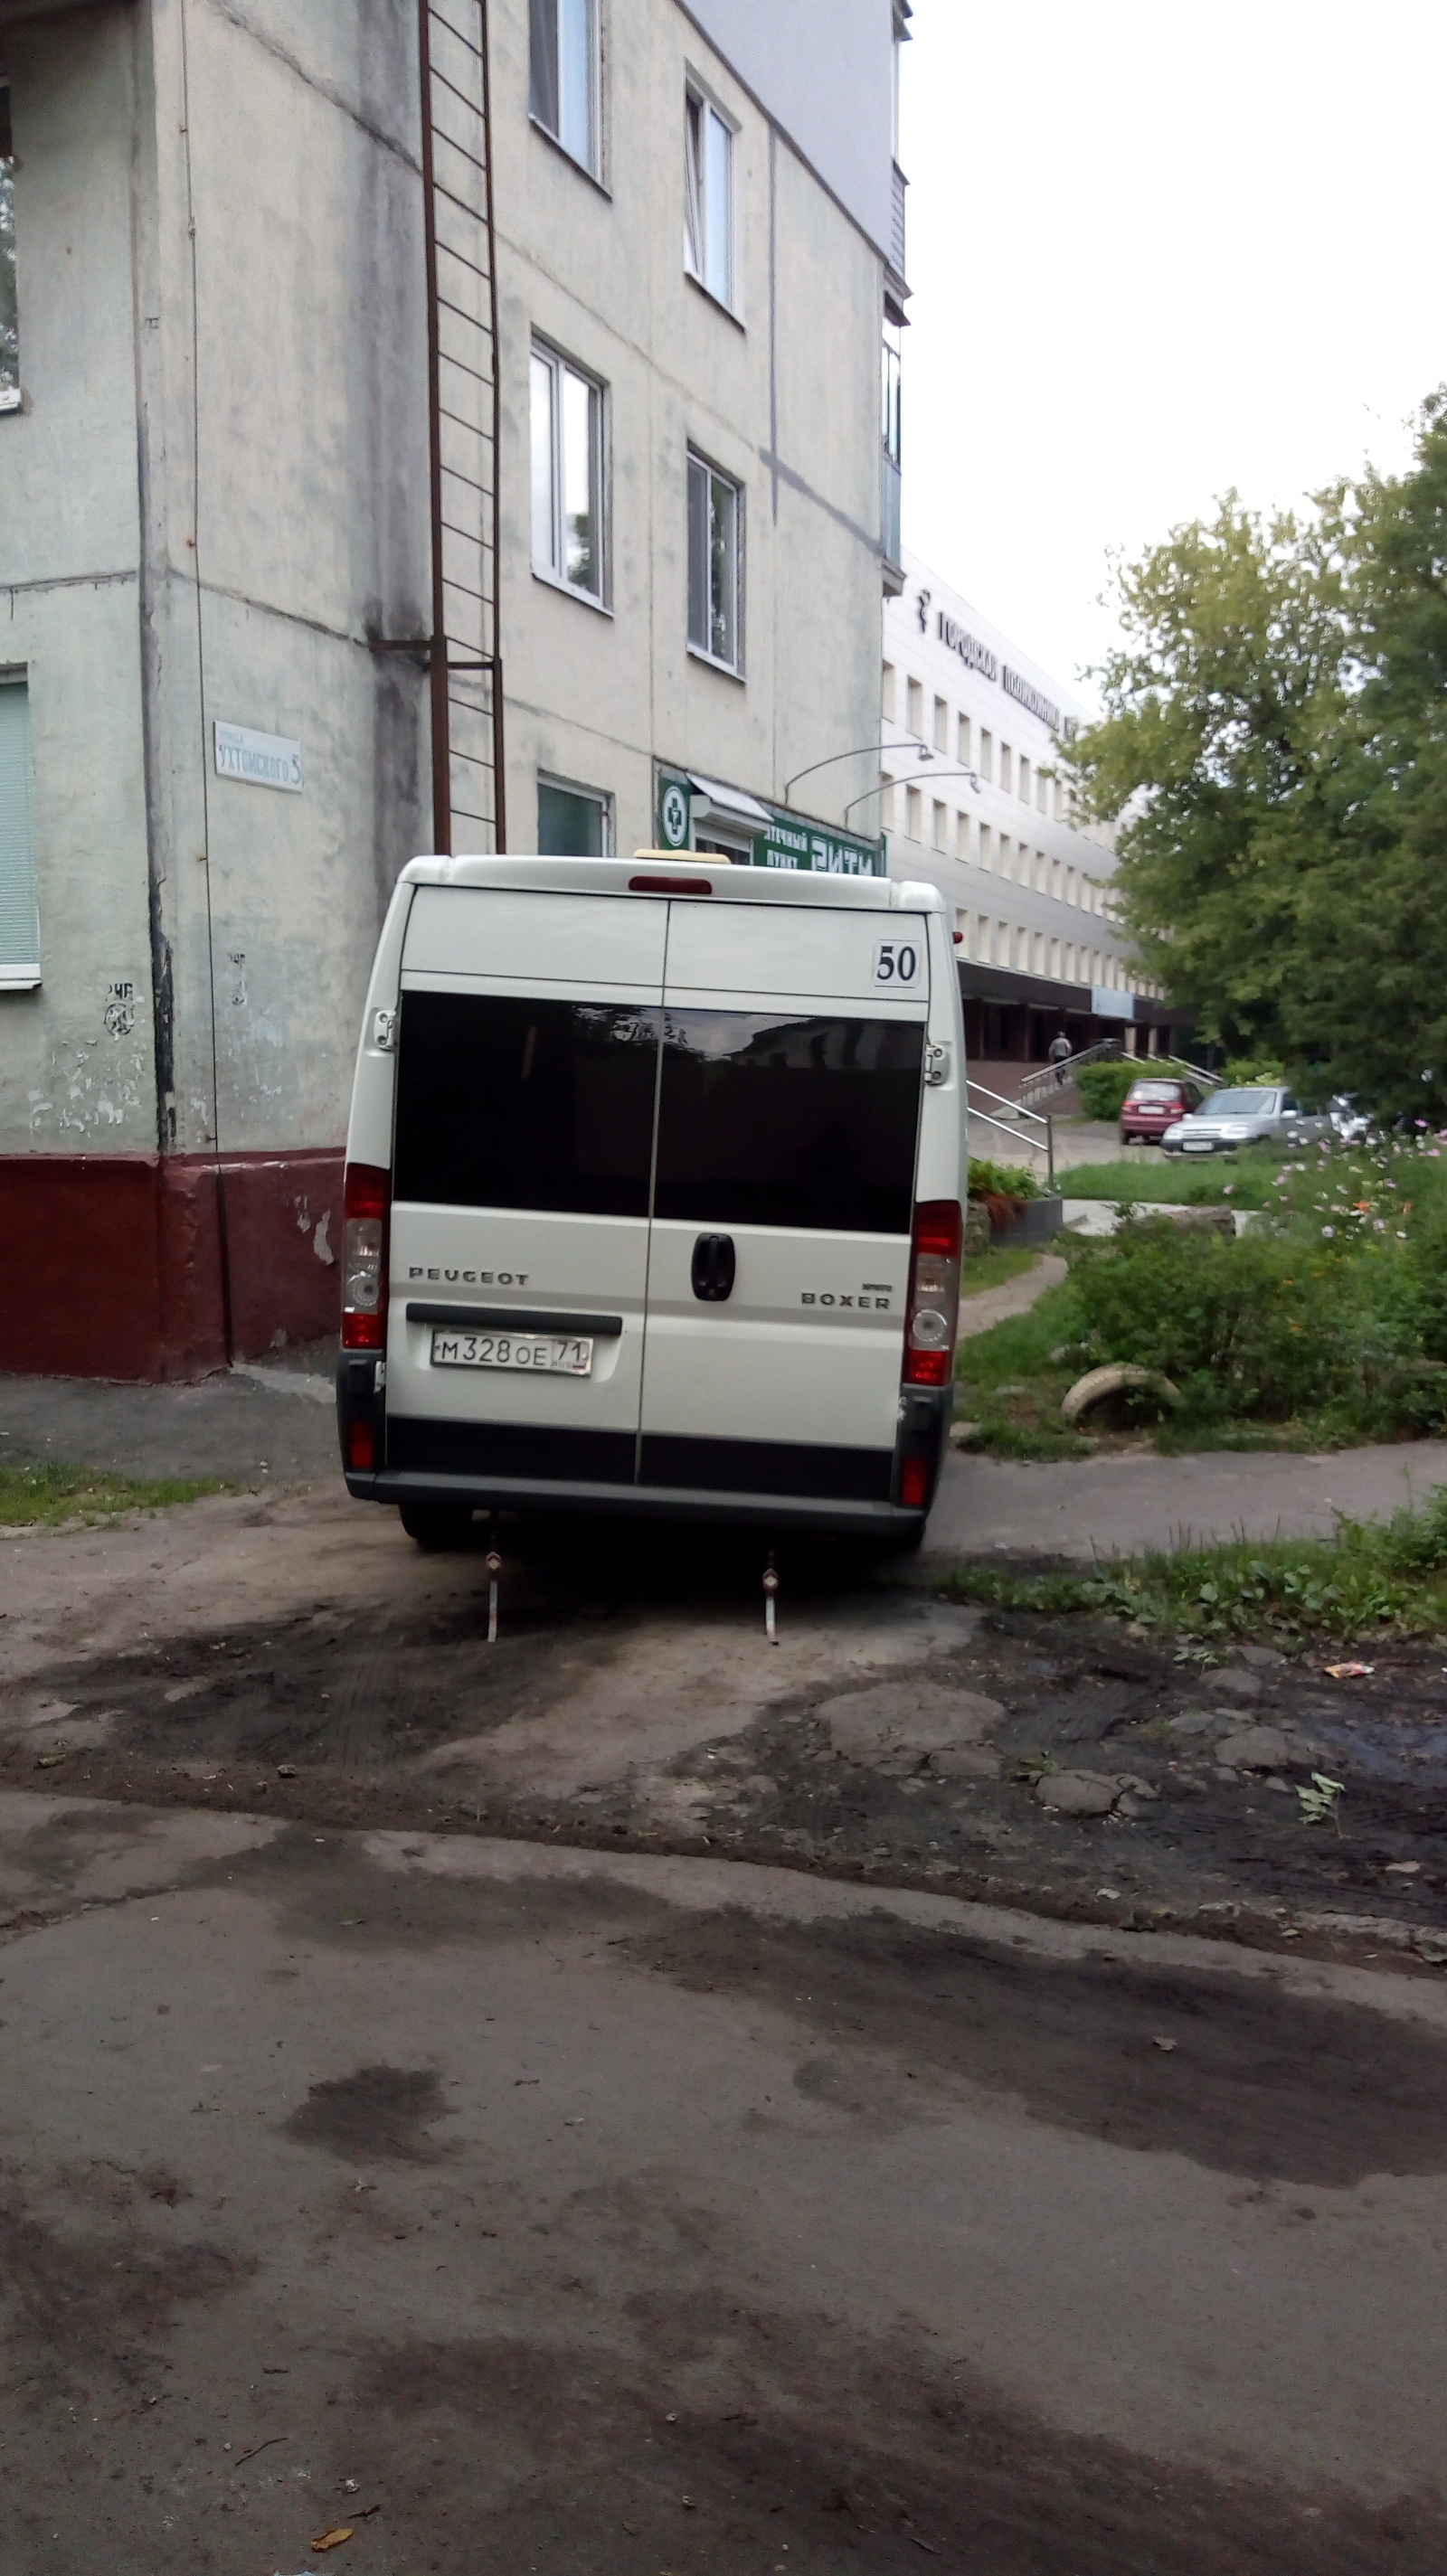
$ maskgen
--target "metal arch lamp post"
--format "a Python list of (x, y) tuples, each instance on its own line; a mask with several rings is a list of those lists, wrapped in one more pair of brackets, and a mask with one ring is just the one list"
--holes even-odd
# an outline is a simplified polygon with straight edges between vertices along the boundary
[[(861, 805), (871, 798), (892, 789), (899, 782), (892, 780), (879, 783), (846, 805), (844, 820), (847, 828), (850, 815)], [(976, 770), (967, 768), (931, 772), (932, 781), (942, 782), (952, 778), (968, 778), (976, 794), (980, 794), (980, 782)], [(880, 749), (887, 749), (896, 747), (885, 745)], [(926, 752), (925, 757), (934, 756)]]
[(934, 750), (919, 737), (907, 736), (899, 743), (882, 743), (876, 740), (809, 765), (784, 782), (783, 795), (786, 807), (792, 787), (801, 780), (828, 766), (869, 753), (877, 755), (887, 751), (903, 751), (913, 748), (921, 763), (936, 757)]

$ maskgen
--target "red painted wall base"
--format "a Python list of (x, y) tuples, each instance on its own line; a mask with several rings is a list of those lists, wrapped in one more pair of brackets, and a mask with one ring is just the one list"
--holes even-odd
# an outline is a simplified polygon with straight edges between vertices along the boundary
[(226, 1365), (222, 1238), (228, 1251), (233, 1356), (253, 1359), (288, 1342), (315, 1339), (337, 1329), (344, 1156), (340, 1148), (228, 1155), (220, 1161), (194, 1155), (41, 1153), (0, 1156), (0, 1370), (132, 1380), (191, 1380)]

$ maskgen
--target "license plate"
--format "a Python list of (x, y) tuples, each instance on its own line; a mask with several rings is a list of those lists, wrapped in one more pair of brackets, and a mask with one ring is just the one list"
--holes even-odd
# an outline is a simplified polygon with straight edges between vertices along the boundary
[(1214, 1149), (1210, 1142), (1186, 1142), (1183, 1150), (1188, 1153), (1205, 1154), (1211, 1153)]
[(593, 1340), (554, 1335), (433, 1330), (430, 1362), (435, 1366), (491, 1369), (538, 1374), (591, 1375), (593, 1360)]

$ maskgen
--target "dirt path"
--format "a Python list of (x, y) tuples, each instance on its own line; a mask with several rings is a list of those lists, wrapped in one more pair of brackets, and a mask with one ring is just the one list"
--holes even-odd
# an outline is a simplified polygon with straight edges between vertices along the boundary
[(1060, 1255), (1042, 1255), (1031, 1270), (997, 1287), (961, 1299), (959, 1337), (962, 1341), (990, 1329), (995, 1324), (1028, 1311), (1046, 1290), (1061, 1283), (1067, 1274), (1067, 1264)]
[[(1437, 1955), (1447, 1863), (1447, 1725), (1438, 1648), (1381, 1648), (1369, 1682), (1335, 1685), (1314, 1658), (1205, 1672), (1104, 1622), (981, 1615), (842, 1548), (784, 1549), (778, 1646), (765, 1641), (757, 1545), (555, 1524), (505, 1534), (500, 1642), (487, 1644), (485, 1537), (455, 1556), (427, 1557), (404, 1540), (395, 1518), (328, 1492), (253, 1502), (212, 1501), (140, 1530), (9, 1542), (12, 1612), (0, 1625), (0, 1782), (179, 1806), (276, 1812), (313, 1827), (476, 1828), (604, 1848), (727, 1854), (875, 1884), (931, 1886), (1089, 1919), (1207, 1926), (1264, 1940), (1304, 1939), (1331, 1953)], [(1344, 1834), (1306, 1829), (1295, 1791), (1317, 1762), (1345, 1781)], [(1036, 1780), (1086, 1773), (1099, 1812), (1061, 1814)], [(1261, 1760), (1221, 1752), (1247, 1723), (1277, 1730)]]

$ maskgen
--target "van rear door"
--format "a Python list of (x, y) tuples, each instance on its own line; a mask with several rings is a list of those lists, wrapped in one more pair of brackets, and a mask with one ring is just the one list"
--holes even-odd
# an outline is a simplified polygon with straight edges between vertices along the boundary
[(636, 1469), (666, 903), (632, 897), (422, 885), (411, 907), (401, 974), (387, 1374), (387, 1466), (398, 1469), (633, 1483)]
[(669, 929), (642, 1405), (642, 1484), (888, 1501), (896, 1440), (929, 982), (924, 918), (895, 912), (673, 901)]

